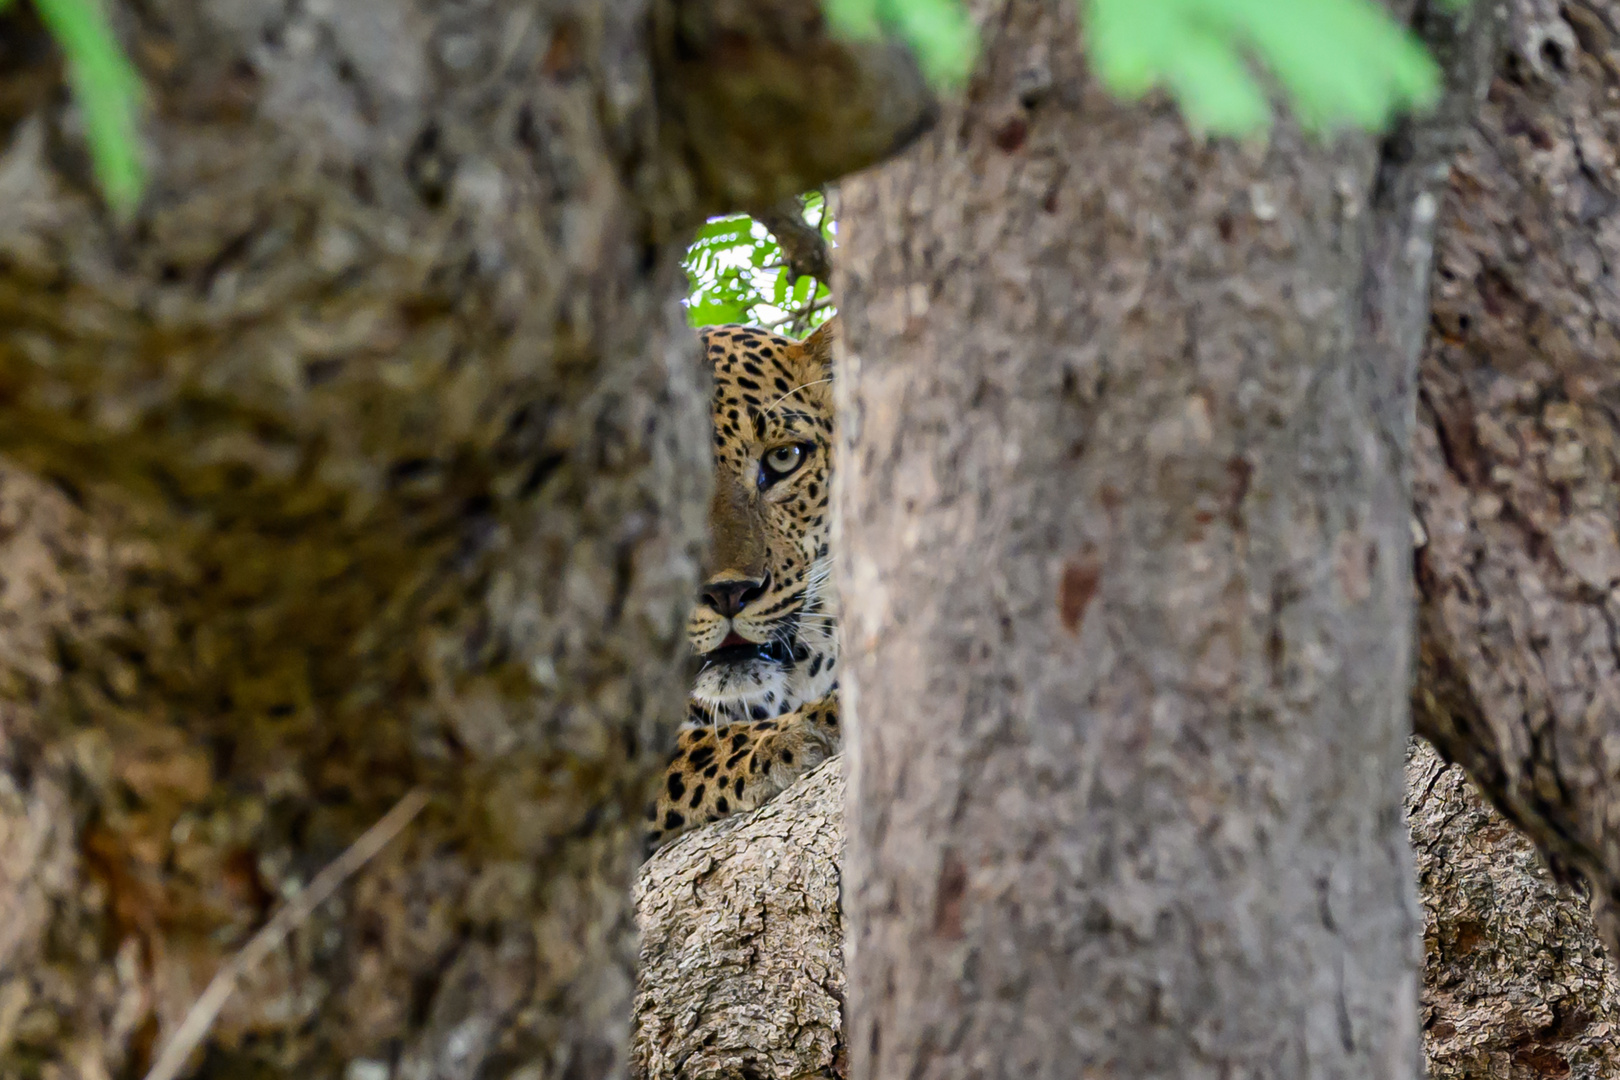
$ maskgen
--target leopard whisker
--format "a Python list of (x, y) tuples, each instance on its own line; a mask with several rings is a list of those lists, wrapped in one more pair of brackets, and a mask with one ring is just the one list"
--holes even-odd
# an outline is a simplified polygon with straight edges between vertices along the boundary
[(813, 386), (832, 382), (831, 376), (802, 384), (792, 389), (778, 398), (762, 410), (762, 415), (767, 415), (774, 410), (781, 402), (807, 388)]

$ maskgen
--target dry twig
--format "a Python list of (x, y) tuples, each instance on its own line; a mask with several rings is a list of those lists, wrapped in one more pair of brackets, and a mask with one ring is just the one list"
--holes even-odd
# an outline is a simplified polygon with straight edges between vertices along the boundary
[(312, 880), (309, 885), (287, 903), (216, 974), (193, 1005), (144, 1080), (175, 1080), (192, 1051), (202, 1042), (241, 978), (266, 958), (297, 927), (354, 874), (394, 839), (425, 807), (429, 799), (424, 789), (413, 789)]

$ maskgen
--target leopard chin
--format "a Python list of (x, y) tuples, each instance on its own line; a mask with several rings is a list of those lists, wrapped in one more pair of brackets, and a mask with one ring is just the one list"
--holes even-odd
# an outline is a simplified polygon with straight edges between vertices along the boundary
[(761, 657), (734, 662), (715, 662), (704, 668), (697, 677), (691, 696), (716, 713), (720, 720), (760, 719), (778, 716), (797, 706), (789, 693), (789, 670), (777, 663)]
[(736, 644), (714, 650), (701, 656), (702, 666), (695, 679), (691, 695), (718, 722), (769, 719), (789, 713), (830, 693), (836, 685), (836, 643), (833, 630), (819, 626), (802, 628), (791, 644)]

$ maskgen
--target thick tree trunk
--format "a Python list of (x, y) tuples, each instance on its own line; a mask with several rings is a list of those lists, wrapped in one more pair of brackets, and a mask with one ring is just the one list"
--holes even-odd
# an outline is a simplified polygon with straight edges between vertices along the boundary
[(707, 210), (769, 202), (871, 160), (924, 125), (932, 107), (909, 60), (885, 47), (836, 45), (804, 4), (349, 0), (337, 3), (159, 1), (114, 8), (149, 85), (155, 184), (128, 227), (107, 220), (94, 198), (53, 57), (25, 5), (11, 4), (0, 29), (0, 448), (34, 475), (7, 470), (0, 490), (6, 623), (0, 657), (0, 910), (0, 1075), (125, 1075), (143, 1071), (208, 979), (267, 915), (412, 787), (428, 793), (430, 807), (344, 894), (301, 926), (227, 1006), (204, 1050), (209, 1076), (610, 1076), (625, 1059), (635, 950), (628, 889), (648, 780), (679, 710), (684, 615), (696, 572), (706, 477), (705, 395), (676, 300), (681, 232)]
[(1413, 696), (1416, 724), (1446, 756), (1463, 764), (1506, 815), (1529, 832), (1564, 879), (1585, 878), (1610, 955), (1620, 955), (1620, 612), (1620, 335), (1620, 294), (1614, 271), (1620, 237), (1620, 186), (1615, 179), (1620, 122), (1620, 3), (1520, 0), (1512, 5), (1511, 58), (1495, 80), (1452, 175), (1434, 281), (1434, 328), (1422, 366), (1422, 406), (1415, 444), (1417, 499), (1424, 532), (1418, 558), (1421, 622), (1420, 678)]
[(1411, 533), (1405, 445), (1426, 308), (1419, 301), (1448, 137), (1472, 109), (1490, 50), (1486, 12), (1445, 50), (1455, 86), (1441, 117), (1385, 146), (1349, 137), (1328, 148), (1279, 130), (1266, 148), (1199, 141), (1167, 106), (1122, 107), (1084, 78), (1068, 4), (1016, 0), (977, 5), (989, 52), (967, 103), (905, 158), (843, 186), (843, 299), (851, 343), (840, 382), (845, 701), (851, 712), (848, 902), (851, 1075), (869, 1077), (1137, 1075), (1295, 1077), (1418, 1075), (1416, 913), (1401, 805), (1411, 636)]

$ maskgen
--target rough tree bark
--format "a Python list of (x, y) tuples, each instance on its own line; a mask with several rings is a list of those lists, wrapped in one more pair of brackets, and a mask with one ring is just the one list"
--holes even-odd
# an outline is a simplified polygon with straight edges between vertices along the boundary
[(1067, 3), (977, 3), (988, 53), (966, 103), (904, 158), (843, 186), (842, 296), (850, 341), (840, 379), (842, 568), (851, 793), (847, 882), (851, 1075), (869, 1077), (1137, 1075), (1295, 1077), (1418, 1075), (1416, 914), (1401, 806), (1412, 602), (1407, 440), (1426, 310), (1420, 299), (1446, 154), (1489, 72), (1491, 13), (1478, 6), (1463, 29), (1429, 18), (1454, 82), (1440, 117), (1383, 145), (1352, 137), (1327, 148), (1279, 130), (1266, 148), (1203, 143), (1165, 105), (1121, 106), (1084, 78)]
[(1511, 7), (1510, 62), (1497, 76), (1456, 164), (1445, 205), (1433, 290), (1434, 328), (1422, 366), (1422, 403), (1415, 446), (1417, 498), (1424, 533), (1417, 560), (1421, 600), (1420, 677), (1413, 697), (1416, 724), (1446, 756), (1461, 763), (1509, 818), (1526, 829), (1565, 880), (1585, 879), (1610, 956), (1620, 956), (1620, 643), (1620, 411), (1620, 291), (1614, 272), (1620, 236), (1620, 4), (1517, 0)]
[[(752, 1080), (759, 1077), (845, 1076), (847, 1054), (837, 1006), (844, 994), (843, 939), (836, 868), (842, 851), (844, 791), (839, 759), (760, 812), (704, 829), (659, 853), (643, 870), (636, 893), (643, 938), (633, 1063), (635, 1074), (648, 1080)], [(1426, 741), (1411, 741), (1406, 770), (1406, 809), (1418, 871), (1424, 950), (1421, 1014), (1428, 1077), (1438, 1080), (1607, 1080), (1620, 1072), (1620, 991), (1593, 928), (1584, 898), (1555, 882), (1528, 839), (1483, 802), (1460, 768), (1442, 763)]]
[(650, 1080), (771, 1080), (846, 1074), (843, 1034), (844, 971), (839, 872), (844, 839), (842, 758), (834, 758), (755, 813), (728, 819), (661, 849), (642, 869), (634, 889), (642, 938), (632, 1063), (633, 1075)]
[(1433, 1080), (1603, 1080), (1620, 1074), (1620, 986), (1598, 940), (1585, 899), (1556, 882), (1528, 839), (1485, 803), (1459, 766), (1447, 766), (1424, 740), (1413, 739), (1407, 765), (1407, 808), (1424, 912), (1424, 987), (1422, 1013), (1428, 1074)]
[(0, 18), (0, 446), (20, 467), (0, 476), (6, 626), (0, 651), (0, 1075), (137, 1076), (206, 980), (272, 909), (412, 786), (431, 794), (431, 808), (346, 893), (299, 930), (222, 1015), (201, 1060), (208, 1075), (610, 1077), (622, 1069), (635, 955), (628, 891), (647, 782), (680, 704), (683, 619), (696, 571), (706, 469), (705, 396), (676, 300), (681, 233), (706, 211), (768, 203), (875, 159), (925, 125), (933, 107), (910, 60), (896, 50), (828, 41), (814, 6), (758, 0), (620, 2), (158, 0), (113, 8), (150, 89), (154, 187), (127, 226), (100, 212), (52, 49), (25, 4)]
[[(736, 818), (671, 845), (645, 866), (635, 890), (643, 938), (632, 1069), (646, 1080), (755, 1080), (759, 1077), (847, 1076), (847, 1056), (839, 1010), (845, 987), (837, 866), (843, 850), (843, 764), (836, 759), (754, 816)], [(1620, 981), (1613, 978), (1583, 897), (1556, 883), (1528, 839), (1484, 802), (1458, 766), (1448, 766), (1421, 740), (1411, 741), (1406, 768), (1406, 812), (1416, 858), (1424, 949), (1421, 1008), (1424, 1055), (1431, 1080), (1607, 1080), (1620, 1072)]]

